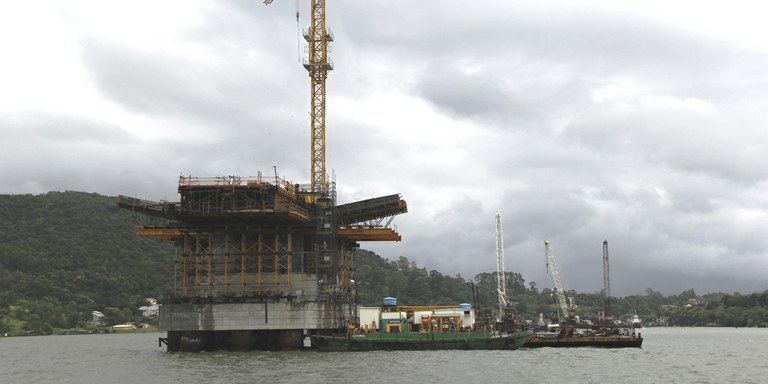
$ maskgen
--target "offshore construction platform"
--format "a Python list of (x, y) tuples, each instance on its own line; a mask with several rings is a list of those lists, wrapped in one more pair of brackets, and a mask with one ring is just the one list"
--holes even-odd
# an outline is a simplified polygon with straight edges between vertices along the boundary
[(309, 47), (309, 56), (303, 62), (311, 81), (311, 181), (309, 185), (295, 184), (275, 175), (205, 177), (181, 176), (178, 182), (179, 202), (150, 201), (120, 195), (117, 199), (117, 206), (135, 213), (142, 222), (134, 231), (137, 235), (175, 244), (174, 269), (171, 302), (163, 305), (160, 312), (160, 329), (168, 332), (164, 341), (169, 351), (188, 350), (280, 350), (301, 348), (308, 334), (329, 334), (356, 323), (357, 310), (354, 254), (361, 241), (399, 241), (402, 237), (390, 226), (395, 215), (407, 212), (406, 202), (397, 194), (337, 205), (335, 182), (327, 177), (325, 167), (325, 79), (333, 66), (328, 57), (327, 43), (334, 37), (325, 26), (325, 0), (311, 0), (311, 26), (303, 32)]

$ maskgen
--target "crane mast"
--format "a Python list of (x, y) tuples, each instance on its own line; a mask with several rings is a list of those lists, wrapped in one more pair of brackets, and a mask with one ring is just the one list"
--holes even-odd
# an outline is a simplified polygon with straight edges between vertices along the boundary
[(563, 286), (553, 252), (549, 241), (544, 241), (545, 245), (547, 260), (547, 267), (551, 270), (555, 286), (555, 289), (560, 309), (568, 321), (575, 316), (574, 309), (574, 305), (570, 305), (567, 303)]
[(304, 33), (304, 37), (308, 43), (309, 49), (309, 56), (303, 63), (311, 80), (311, 109), (310, 113), (311, 119), (311, 190), (318, 195), (323, 196), (327, 194), (326, 176), (325, 137), (325, 114), (326, 88), (325, 84), (328, 72), (334, 68), (328, 57), (328, 42), (333, 41), (333, 34), (325, 27), (325, 0), (312, 0), (311, 13), (311, 21), (309, 29)]
[[(311, 19), (309, 28), (303, 31), (303, 35), (308, 44), (309, 56), (301, 61), (308, 73), (311, 81), (310, 107), (311, 145), (311, 191), (317, 196), (326, 196), (328, 192), (326, 169), (326, 159), (325, 152), (326, 146), (325, 127), (326, 79), (329, 71), (333, 70), (333, 64), (328, 55), (328, 43), (333, 41), (333, 34), (325, 27), (325, 0), (311, 0)], [(274, 0), (264, 0), (264, 4), (270, 4)]]
[(500, 316), (503, 314), (508, 302), (506, 290), (506, 280), (504, 260), (503, 243), (502, 226), (500, 213), (497, 211), (495, 215), (496, 219), (496, 236), (497, 270), (497, 290)]
[(604, 286), (604, 316), (606, 320), (611, 319), (610, 287), (609, 262), (608, 244), (607, 240), (604, 240), (603, 245), (603, 264)]

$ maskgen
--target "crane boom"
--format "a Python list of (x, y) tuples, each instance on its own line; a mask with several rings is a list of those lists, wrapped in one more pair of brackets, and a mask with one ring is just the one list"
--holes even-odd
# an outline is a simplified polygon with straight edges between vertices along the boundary
[(558, 303), (561, 310), (566, 319), (571, 319), (574, 315), (574, 306), (567, 303), (563, 286), (553, 252), (549, 241), (544, 241), (545, 245), (547, 260), (547, 266), (552, 272)]
[(497, 211), (495, 215), (496, 219), (496, 233), (497, 267), (497, 290), (500, 314), (502, 314), (508, 302), (506, 290), (506, 280), (504, 260), (503, 243), (502, 226), (500, 213)]

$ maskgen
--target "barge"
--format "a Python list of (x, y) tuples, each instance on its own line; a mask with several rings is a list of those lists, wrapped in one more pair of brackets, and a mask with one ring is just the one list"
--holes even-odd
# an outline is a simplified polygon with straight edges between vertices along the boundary
[(533, 333), (528, 330), (507, 334), (498, 334), (478, 332), (459, 332), (437, 333), (418, 332), (396, 333), (379, 332), (373, 333), (351, 333), (336, 336), (328, 335), (314, 335), (310, 337), (313, 347), (320, 351), (362, 351), (385, 350), (512, 350), (520, 348), (531, 339)]
[(340, 334), (323, 334), (319, 333), (310, 335), (311, 347), (320, 351), (362, 351), (385, 350), (511, 350), (520, 348), (532, 338), (533, 332), (526, 330), (518, 330), (507, 332), (500, 332), (489, 326), (479, 326), (475, 320), (475, 313), (470, 304), (464, 303), (457, 306), (399, 306), (395, 298), (389, 297), (384, 299), (384, 305), (380, 307), (359, 307), (357, 321)]
[(639, 349), (642, 345), (643, 339), (640, 333), (635, 334), (633, 328), (631, 331), (627, 330), (610, 333), (580, 333), (570, 330), (567, 332), (543, 332), (533, 331), (532, 337), (523, 346), (527, 348), (554, 347), (587, 347), (610, 348), (629, 348), (634, 347)]

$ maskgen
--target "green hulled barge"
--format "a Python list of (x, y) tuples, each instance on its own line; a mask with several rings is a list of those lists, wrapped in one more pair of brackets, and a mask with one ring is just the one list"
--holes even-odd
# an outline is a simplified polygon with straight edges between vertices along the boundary
[(310, 336), (312, 347), (320, 351), (362, 351), (385, 350), (509, 350), (521, 348), (534, 334), (527, 330), (508, 332), (500, 332), (491, 326), (484, 326), (475, 321), (475, 311), (467, 303), (456, 306), (398, 306), (395, 298), (385, 298), (383, 307), (360, 307), (358, 311), (357, 322), (351, 325), (344, 334), (334, 335), (315, 334)]
[(315, 335), (311, 336), (312, 346), (321, 351), (362, 351), (385, 350), (511, 350), (520, 348), (532, 337), (532, 333), (527, 330), (508, 334), (497, 334), (478, 332), (459, 332), (437, 333), (417, 332), (395, 333), (380, 332), (372, 333), (349, 333), (345, 335), (333, 336)]

